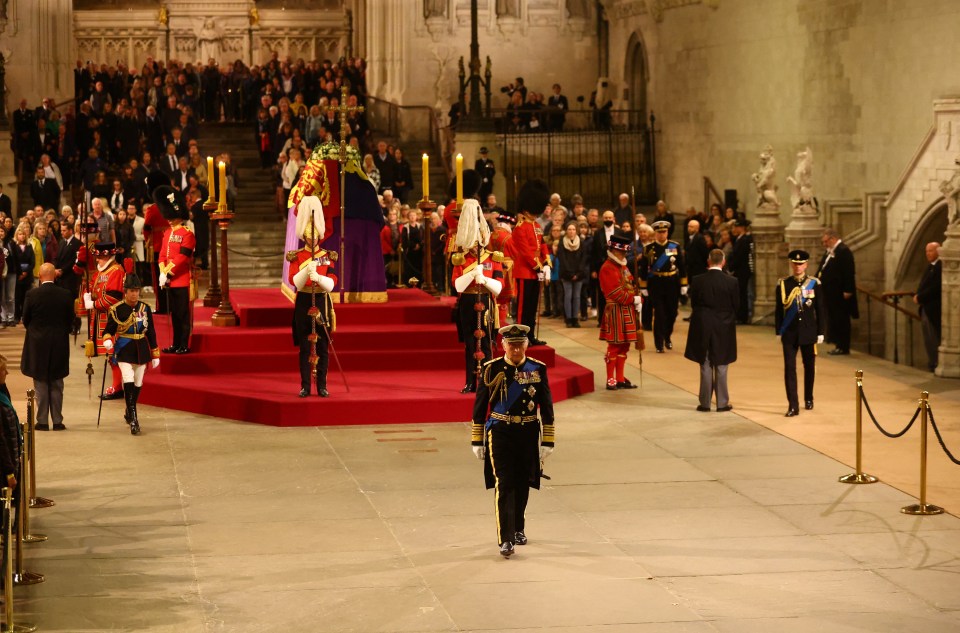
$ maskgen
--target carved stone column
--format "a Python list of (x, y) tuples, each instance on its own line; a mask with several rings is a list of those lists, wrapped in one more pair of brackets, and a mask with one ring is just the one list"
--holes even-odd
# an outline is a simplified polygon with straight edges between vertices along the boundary
[(789, 249), (784, 239), (784, 226), (780, 219), (778, 207), (762, 203), (757, 211), (751, 226), (755, 249), (755, 300), (753, 314), (753, 323), (772, 324), (774, 319), (775, 305), (775, 286), (779, 278), (787, 274), (786, 255)]
[(940, 257), (942, 264), (942, 295), (943, 303), (941, 344), (939, 348), (938, 363), (935, 374), (942, 377), (960, 378), (960, 225), (947, 225), (946, 238), (941, 248)]

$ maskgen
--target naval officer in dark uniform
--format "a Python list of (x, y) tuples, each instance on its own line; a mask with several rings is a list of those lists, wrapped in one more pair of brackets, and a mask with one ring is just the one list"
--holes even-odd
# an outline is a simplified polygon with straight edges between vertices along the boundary
[(539, 489), (543, 460), (552, 453), (554, 445), (554, 410), (545, 364), (526, 356), (529, 327), (517, 324), (499, 329), (506, 355), (487, 362), (484, 366), (475, 401), (472, 428), (472, 447), (477, 458), (483, 460), (486, 487), (496, 490), (498, 540), (501, 556), (508, 557), (514, 554), (514, 545), (526, 545), (525, 513), (530, 487)]
[(673, 349), (672, 335), (678, 312), (678, 305), (681, 296), (686, 296), (688, 287), (683, 255), (677, 242), (668, 239), (671, 223), (665, 220), (660, 220), (652, 224), (655, 234), (655, 240), (645, 246), (639, 263), (640, 285), (642, 296), (649, 297), (653, 311), (653, 329), (656, 351), (661, 354), (665, 349)]
[(813, 394), (815, 371), (816, 345), (823, 342), (824, 322), (822, 287), (818, 278), (805, 275), (810, 254), (802, 250), (793, 250), (788, 254), (792, 275), (779, 280), (775, 292), (776, 299), (775, 328), (783, 350), (785, 387), (789, 405), (785, 417), (793, 417), (799, 414), (799, 403), (797, 395), (796, 353), (800, 351), (804, 369), (804, 400), (806, 409), (813, 409)]

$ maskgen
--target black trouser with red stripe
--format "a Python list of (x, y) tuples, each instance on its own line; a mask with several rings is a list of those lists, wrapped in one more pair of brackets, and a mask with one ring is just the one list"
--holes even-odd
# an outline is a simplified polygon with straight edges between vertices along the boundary
[(537, 279), (516, 279), (517, 291), (517, 322), (529, 328), (528, 338), (532, 343), (535, 338), (535, 333), (540, 290), (540, 281)]

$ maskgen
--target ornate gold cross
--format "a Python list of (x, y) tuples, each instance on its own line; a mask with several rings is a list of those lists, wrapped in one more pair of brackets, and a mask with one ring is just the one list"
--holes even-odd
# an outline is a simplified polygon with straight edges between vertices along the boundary
[(335, 112), (339, 113), (341, 143), (345, 144), (350, 134), (350, 128), (348, 122), (348, 115), (351, 113), (362, 113), (366, 109), (362, 106), (347, 106), (349, 95), (347, 87), (344, 84), (341, 88), (341, 98), (338, 106), (325, 106), (325, 112)]

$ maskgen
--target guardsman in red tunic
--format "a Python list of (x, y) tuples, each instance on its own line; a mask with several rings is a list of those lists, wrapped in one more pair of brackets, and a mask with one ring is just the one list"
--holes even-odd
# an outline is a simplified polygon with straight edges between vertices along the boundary
[(327, 387), (330, 335), (335, 328), (336, 319), (330, 295), (338, 280), (332, 269), (338, 253), (320, 248), (319, 244), (325, 232), (325, 224), (321, 201), (315, 196), (305, 196), (298, 202), (296, 227), (297, 235), (306, 244), (300, 250), (287, 252), (287, 259), (290, 263), (288, 281), (297, 288), (294, 310), (293, 327), (293, 341), (299, 348), (299, 364), (301, 381), (300, 398), (310, 396), (311, 374), (316, 373), (317, 394), (321, 397), (330, 397)]
[[(90, 345), (87, 353), (88, 357), (105, 355), (109, 352), (104, 346), (104, 333), (107, 326), (110, 309), (123, 300), (123, 288), (125, 269), (113, 259), (117, 249), (113, 242), (99, 242), (90, 250), (96, 258), (96, 271), (92, 281), (90, 292), (84, 293), (84, 304), (89, 313), (88, 318), (93, 318), (93, 340), (96, 346)], [(111, 363), (112, 373), (112, 383), (100, 397), (105, 400), (119, 399), (123, 397), (122, 386), (122, 375), (115, 361)]]
[[(152, 202), (143, 206), (143, 210), (145, 241), (145, 255), (152, 271), (151, 285), (156, 296), (156, 306), (154, 314), (166, 314), (168, 310), (166, 293), (161, 291), (159, 279), (159, 256), (162, 251), (163, 239), (166, 231), (169, 227), (169, 222), (164, 216), (156, 203)], [(149, 172), (146, 181), (148, 196), (151, 198), (159, 186), (170, 186), (170, 180), (167, 175), (159, 171)], [(145, 239), (148, 235), (152, 239)]]
[(168, 186), (160, 186), (154, 193), (154, 201), (170, 225), (163, 237), (161, 248), (158, 254), (160, 272), (158, 281), (161, 288), (166, 288), (173, 334), (173, 343), (162, 351), (165, 353), (185, 354), (189, 352), (189, 342), (192, 325), (190, 302), (191, 277), (196, 245), (195, 235), (182, 223), (189, 218), (189, 209), (182, 193)]
[[(448, 186), (448, 198), (453, 201), (445, 207), (443, 225), (446, 229), (446, 241), (444, 251), (449, 258), (459, 250), (456, 241), (461, 211), (455, 204), (457, 184), (456, 175)], [(482, 179), (479, 173), (474, 170), (467, 169), (462, 172), (463, 178), (462, 196), (464, 200), (477, 198)]]
[(84, 295), (89, 292), (97, 273), (96, 268), (96, 257), (89, 255), (99, 237), (99, 225), (95, 222), (87, 223), (83, 221), (78, 223), (83, 243), (78, 249), (76, 262), (73, 267), (74, 272), (80, 280), (79, 296), (76, 298), (75, 311), (78, 318), (88, 315), (83, 299)]
[(605, 357), (607, 380), (605, 387), (609, 390), (637, 388), (623, 374), (631, 343), (637, 343), (639, 326), (638, 315), (642, 307), (642, 296), (635, 296), (634, 280), (627, 265), (626, 255), (630, 250), (632, 241), (629, 237), (614, 233), (608, 241), (608, 257), (601, 266), (598, 276), (600, 290), (606, 299), (606, 303), (601, 323), (600, 339), (607, 341), (608, 345)]
[(489, 248), (493, 251), (502, 253), (503, 259), (502, 264), (504, 277), (502, 290), (497, 297), (497, 302), (499, 321), (502, 326), (507, 324), (509, 305), (515, 296), (515, 284), (512, 271), (514, 262), (512, 242), (512, 231), (517, 222), (515, 212), (503, 210), (497, 217), (497, 229), (491, 234)]
[(535, 337), (536, 324), (542, 279), (549, 279), (550, 269), (544, 259), (542, 230), (535, 220), (549, 203), (550, 193), (545, 182), (538, 180), (530, 180), (521, 187), (518, 196), (519, 217), (517, 227), (513, 229), (511, 242), (514, 260), (513, 273), (517, 290), (517, 322), (528, 327), (529, 344), (533, 346), (546, 344)]
[[(453, 284), (459, 295), (457, 303), (458, 318), (457, 325), (458, 334), (465, 347), (465, 385), (460, 393), (475, 393), (477, 389), (477, 372), (479, 367), (491, 357), (491, 336), (499, 326), (496, 313), (492, 309), (496, 299), (501, 292), (503, 278), (502, 253), (489, 251), (486, 247), (490, 240), (490, 229), (482, 214), (479, 202), (474, 199), (466, 199), (463, 204), (457, 235), (457, 246), (463, 251), (451, 257), (454, 267), (452, 278)], [(478, 248), (480, 252), (479, 261), (477, 256)]]

